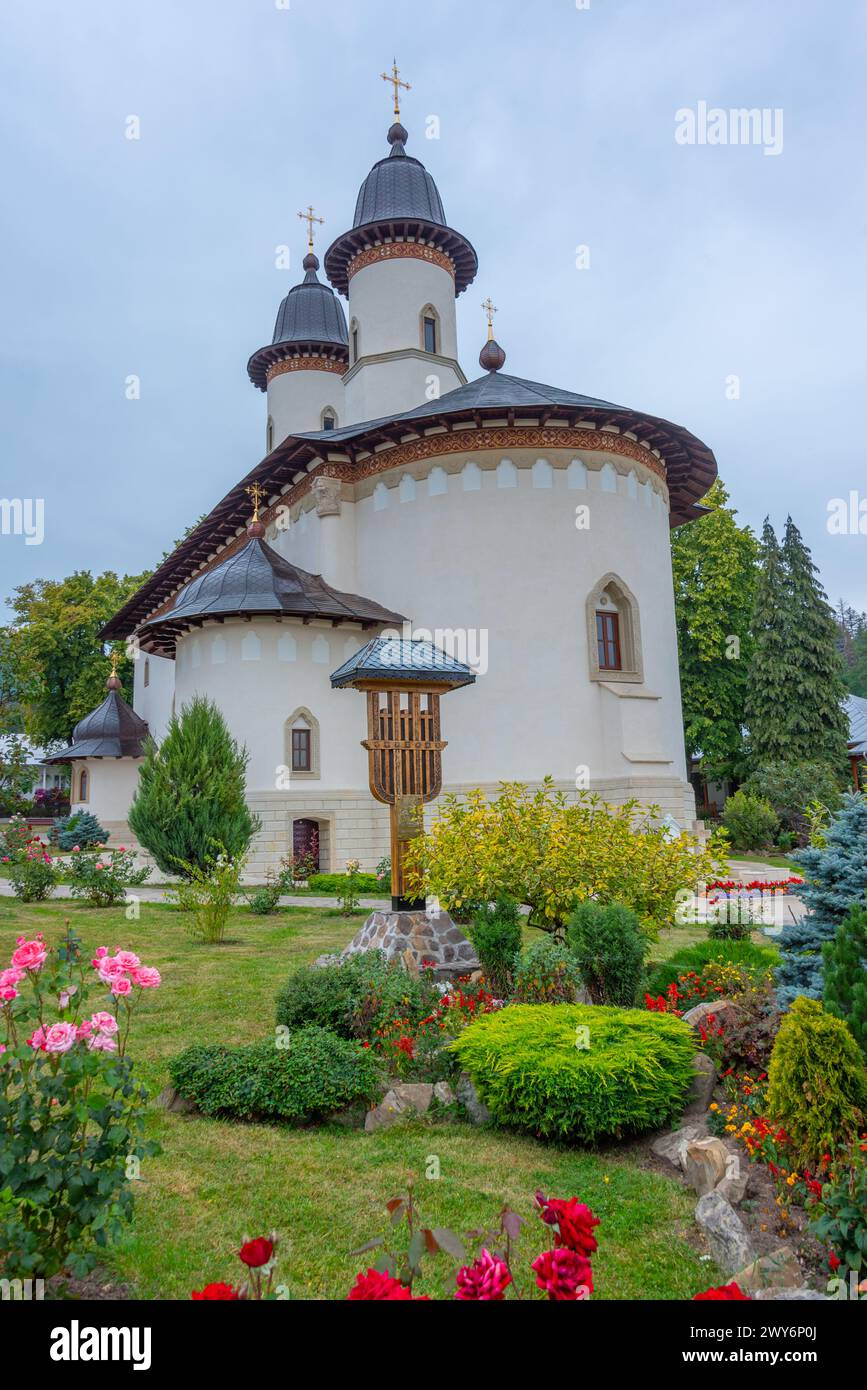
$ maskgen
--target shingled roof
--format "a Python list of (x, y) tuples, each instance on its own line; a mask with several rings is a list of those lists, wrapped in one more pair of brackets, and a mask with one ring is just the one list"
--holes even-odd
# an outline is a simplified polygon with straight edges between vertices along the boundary
[(361, 596), (341, 592), (328, 585), (322, 578), (291, 564), (258, 536), (252, 536), (241, 549), (194, 579), (179, 592), (169, 610), (145, 623), (140, 630), (142, 647), (164, 655), (173, 656), (177, 636), (206, 619), (222, 619), (232, 616), (264, 616), (275, 615), (358, 623), (363, 626), (404, 623), (403, 616)]
[(46, 764), (67, 762), (87, 758), (99, 758), (142, 757), (144, 741), (148, 734), (148, 726), (124, 699), (117, 688), (110, 688), (104, 701), (75, 726), (71, 744), (43, 760)]

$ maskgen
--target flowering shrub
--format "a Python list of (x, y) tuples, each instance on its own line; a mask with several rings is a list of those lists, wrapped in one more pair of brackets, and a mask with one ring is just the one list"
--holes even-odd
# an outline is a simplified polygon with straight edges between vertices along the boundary
[[(772, 979), (773, 970), (779, 962), (778, 952), (772, 947), (755, 945), (751, 941), (723, 942), (705, 940), (679, 950), (665, 960), (651, 966), (646, 985), (647, 991), (654, 997), (664, 993), (672, 982), (677, 982), (685, 975), (693, 977), (703, 974), (707, 966), (713, 965), (713, 971), (709, 971), (705, 979), (713, 983), (723, 980), (728, 984), (731, 977), (722, 973), (725, 967), (735, 966), (754, 979)], [(694, 1002), (701, 1002), (697, 996)]]
[[(390, 1200), (386, 1207), (393, 1227), (406, 1226), (408, 1239), (406, 1253), (386, 1250), (382, 1239), (374, 1239), (353, 1254), (361, 1254), (382, 1247), (375, 1264), (359, 1275), (348, 1295), (349, 1300), (404, 1301), (428, 1298), (412, 1291), (421, 1274), (423, 1257), (443, 1251), (464, 1262), (456, 1274), (454, 1299), (460, 1301), (504, 1301), (509, 1291), (512, 1298), (535, 1298), (532, 1284), (522, 1294), (516, 1274), (516, 1247), (526, 1220), (506, 1206), (501, 1210), (497, 1224), (490, 1231), (471, 1233), (482, 1245), (477, 1257), (470, 1262), (463, 1240), (449, 1229), (420, 1227), (417, 1203), (411, 1186), (406, 1196)], [(539, 1255), (530, 1266), (535, 1278), (535, 1288), (543, 1291), (549, 1301), (575, 1301), (588, 1299), (593, 1290), (591, 1259), (598, 1246), (593, 1230), (601, 1223), (591, 1210), (576, 1199), (549, 1199), (539, 1192), (535, 1193), (539, 1217), (553, 1231), (553, 1246)]]
[(205, 944), (222, 944), (230, 911), (239, 892), (245, 861), (244, 855), (232, 858), (222, 846), (214, 845), (215, 852), (206, 856), (203, 864), (177, 860), (185, 879), (182, 883), (174, 885), (167, 896), (182, 910), (191, 914), (191, 920), (188, 926), (189, 933)]
[(33, 841), (21, 857), (17, 858), (13, 863), (9, 873), (9, 881), (17, 898), (24, 903), (44, 901), (51, 896), (58, 882), (58, 873), (50, 855), (40, 841)]
[(830, 1154), (823, 1157), (829, 1160), (828, 1171), (819, 1191), (815, 1193), (815, 1216), (809, 1227), (813, 1235), (830, 1246), (836, 1270), (842, 1264), (845, 1272), (852, 1271), (859, 1279), (867, 1273), (867, 1156), (867, 1132), (845, 1152), (840, 1153), (832, 1162)]
[[(93, 1247), (105, 1247), (131, 1216), (133, 1179), (140, 1158), (157, 1150), (139, 1137), (146, 1091), (135, 1081), (126, 1049), (132, 1015), (145, 992), (160, 985), (159, 971), (143, 965), (136, 954), (118, 949), (112, 957), (102, 946), (87, 969), (72, 935), (61, 950), (51, 950), (40, 935), (30, 940), (20, 936), (8, 967), (0, 972), (0, 1012), (5, 1028), (5, 1042), (0, 1048), (0, 1144), (3, 1180), (13, 1196), (0, 1212), (0, 1245), (5, 1275), (47, 1278), (66, 1269), (82, 1275), (96, 1262)], [(95, 1012), (86, 1002), (95, 987), (103, 997)]]
[(379, 1029), (393, 1019), (408, 1020), (414, 1026), (433, 1012), (441, 998), (428, 975), (412, 976), (399, 961), (388, 960), (378, 951), (356, 953), (334, 964), (319, 968), (304, 966), (293, 971), (277, 998), (276, 1023), (292, 1030), (311, 1024), (317, 1024), (347, 1038), (373, 1042)]
[(44, 850), (42, 842), (34, 832), (32, 825), (18, 814), (12, 816), (4, 831), (0, 831), (0, 863), (13, 863), (24, 859), (31, 850)]
[(277, 1236), (273, 1231), (268, 1237), (244, 1238), (238, 1257), (246, 1271), (244, 1283), (236, 1285), (219, 1282), (209, 1283), (200, 1291), (192, 1291), (191, 1301), (233, 1301), (256, 1300), (268, 1301), (278, 1297), (283, 1290), (273, 1290), (273, 1279), (276, 1262)]
[(360, 883), (360, 861), (354, 858), (346, 860), (346, 876), (340, 889), (340, 911), (342, 915), (349, 916), (359, 907)]
[(382, 1058), (390, 1072), (404, 1079), (420, 1078), (428, 1081), (444, 1079), (457, 1069), (456, 1059), (443, 1045), (455, 1037), (474, 1019), (502, 1008), (504, 1003), (482, 987), (465, 991), (458, 981), (449, 993), (441, 997), (433, 1012), (415, 1024), (411, 1018), (386, 1019), (375, 1031), (369, 1046)]
[(125, 901), (127, 888), (141, 884), (149, 877), (150, 869), (146, 867), (135, 869), (133, 852), (122, 846), (115, 850), (106, 850), (102, 847), (95, 855), (83, 853), (75, 847), (68, 865), (72, 897), (84, 899), (90, 906), (99, 907), (112, 906)]
[(276, 910), (281, 896), (290, 892), (294, 884), (297, 866), (294, 860), (283, 858), (276, 869), (270, 868), (266, 871), (266, 883), (247, 893), (250, 910), (259, 915), (268, 915)]

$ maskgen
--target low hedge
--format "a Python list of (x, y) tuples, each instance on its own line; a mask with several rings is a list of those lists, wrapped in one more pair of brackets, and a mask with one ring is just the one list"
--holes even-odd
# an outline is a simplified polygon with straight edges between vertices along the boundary
[(372, 1052), (318, 1027), (309, 1027), (284, 1037), (235, 1047), (219, 1045), (194, 1045), (177, 1056), (169, 1064), (170, 1079), (180, 1095), (193, 1103), (206, 1115), (247, 1120), (254, 1119), (281, 1120), (296, 1123), (322, 1117), (361, 1101), (369, 1101), (376, 1095), (379, 1070)]
[(706, 940), (681, 949), (664, 961), (650, 966), (644, 987), (653, 998), (666, 994), (669, 985), (677, 981), (680, 975), (693, 971), (698, 975), (710, 962), (723, 962), (745, 967), (758, 977), (779, 964), (779, 954), (775, 948), (760, 946), (748, 941), (734, 941)]
[(315, 1024), (348, 1039), (373, 1040), (377, 1029), (397, 1018), (405, 1018), (416, 1024), (432, 1013), (440, 997), (433, 984), (424, 978), (410, 975), (398, 960), (386, 960), (380, 951), (358, 952), (339, 963), (322, 967), (302, 966), (292, 972), (276, 1000), (276, 1023), (292, 1030)]
[[(332, 873), (317, 873), (310, 876), (307, 883), (309, 890), (329, 895), (339, 895), (345, 892), (348, 884), (348, 875)], [(388, 879), (379, 880), (374, 874), (360, 872), (354, 875), (356, 892), (364, 894), (378, 894), (388, 896), (390, 892), (390, 883)]]
[(692, 1081), (695, 1046), (689, 1026), (673, 1015), (578, 1004), (514, 1005), (474, 1021), (450, 1046), (470, 1076), (479, 1095), (497, 1122), (542, 1136), (592, 1142), (602, 1138), (652, 1130), (672, 1122), (682, 1113)]

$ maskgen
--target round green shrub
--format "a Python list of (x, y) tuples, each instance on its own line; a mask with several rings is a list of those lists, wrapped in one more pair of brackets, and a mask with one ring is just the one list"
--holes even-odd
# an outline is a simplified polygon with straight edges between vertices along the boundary
[(604, 1004), (630, 1008), (636, 1004), (641, 984), (648, 941), (641, 931), (639, 918), (631, 909), (619, 904), (604, 905), (588, 899), (576, 908), (569, 920), (566, 937), (567, 944), (576, 960), (584, 983), (594, 1004)]
[(731, 963), (744, 967), (757, 979), (779, 963), (779, 953), (772, 947), (759, 946), (749, 941), (722, 941), (708, 940), (681, 949), (665, 960), (651, 966), (643, 988), (655, 998), (665, 994), (670, 984), (676, 982), (680, 976), (691, 971), (700, 974), (706, 965), (712, 962)]
[(193, 1102), (205, 1115), (242, 1119), (272, 1119), (298, 1123), (346, 1108), (356, 1102), (371, 1100), (377, 1092), (379, 1069), (372, 1053), (321, 1028), (309, 1027), (289, 1035), (242, 1046), (193, 1045), (171, 1061), (169, 1068), (172, 1083), (182, 1097)]
[(570, 950), (562, 943), (549, 935), (532, 943), (521, 956), (516, 957), (514, 972), (514, 999), (520, 1003), (566, 1003), (574, 1001), (582, 982), (577, 963)]
[(277, 997), (276, 1022), (293, 1030), (312, 1024), (321, 1026), (344, 1038), (372, 1040), (378, 1028), (396, 1018), (406, 1018), (415, 1023), (428, 1016), (441, 998), (432, 983), (425, 978), (410, 975), (398, 961), (387, 961), (379, 951), (359, 952), (334, 965), (321, 967), (305, 966), (294, 971)]
[(773, 843), (779, 824), (779, 819), (771, 803), (763, 798), (751, 795), (740, 789), (726, 800), (722, 816), (723, 827), (729, 832), (734, 850), (749, 851), (761, 849)]
[(815, 1168), (824, 1152), (849, 1143), (867, 1124), (867, 1073), (859, 1047), (844, 1021), (828, 1013), (818, 1001), (801, 995), (794, 1000), (779, 1029), (768, 1068), (768, 1109), (794, 1142), (799, 1162)]
[(538, 1135), (592, 1142), (605, 1137), (639, 1133), (666, 1125), (681, 1115), (693, 1078), (694, 1041), (689, 1026), (674, 1015), (587, 1005), (514, 1005), (476, 1020), (450, 1045), (495, 1120)]
[(92, 846), (105, 844), (108, 837), (107, 833), (95, 816), (87, 812), (78, 811), (65, 817), (56, 819), (49, 833), (49, 840), (64, 852), (71, 851), (77, 844), (82, 850)]

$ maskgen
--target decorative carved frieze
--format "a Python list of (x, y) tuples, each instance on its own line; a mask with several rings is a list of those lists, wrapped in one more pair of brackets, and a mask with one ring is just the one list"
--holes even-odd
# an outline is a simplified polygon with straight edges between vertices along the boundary
[(358, 270), (377, 262), (399, 258), (419, 259), (438, 265), (454, 278), (455, 274), (454, 263), (448, 255), (434, 247), (415, 242), (395, 242), (377, 245), (365, 249), (352, 258), (347, 267), (347, 276), (349, 281)]
[(313, 475), (312, 492), (315, 502), (315, 510), (319, 517), (339, 515), (341, 510), (341, 489), (342, 485), (340, 479), (331, 476)]
[(319, 355), (306, 355), (287, 358), (272, 364), (267, 370), (266, 377), (268, 382), (275, 377), (288, 372), (303, 370), (308, 371), (326, 371), (335, 373), (342, 376), (346, 370), (346, 363)]

